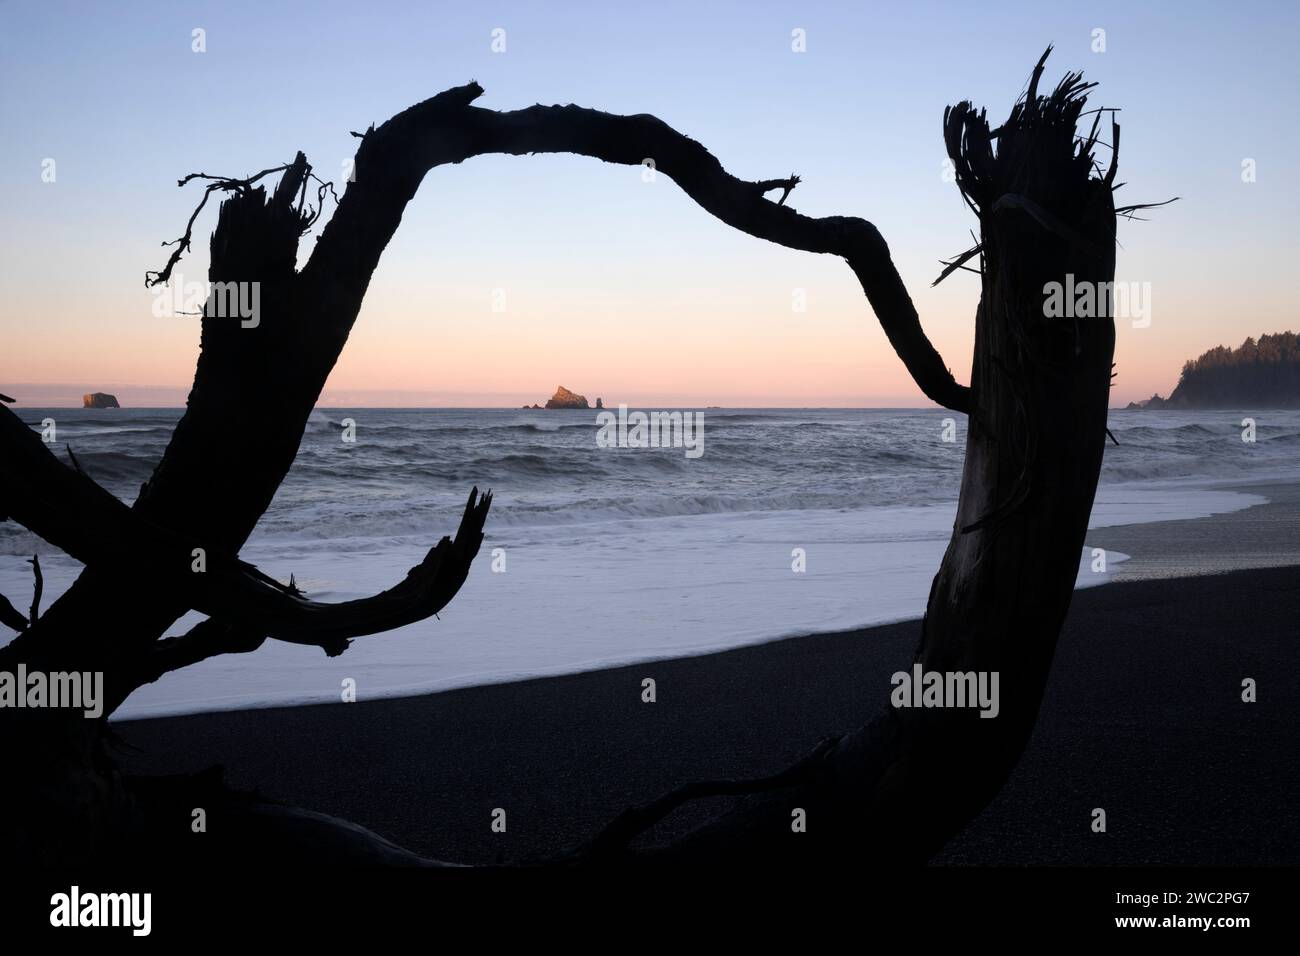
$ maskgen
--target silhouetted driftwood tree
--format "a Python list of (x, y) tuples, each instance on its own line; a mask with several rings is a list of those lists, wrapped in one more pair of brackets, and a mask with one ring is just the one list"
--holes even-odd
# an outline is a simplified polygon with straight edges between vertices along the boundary
[[(129, 509), (49, 451), (10, 411), (0, 412), (0, 511), (88, 565), (79, 579), (44, 615), (27, 621), (9, 604), (2, 620), (22, 631), (0, 654), (0, 668), (105, 671), (112, 707), (163, 673), (218, 654), (250, 651), (268, 638), (314, 644), (338, 654), (351, 638), (429, 617), (455, 595), (481, 542), (490, 496), (472, 492), (456, 538), (441, 541), (401, 584), (373, 598), (335, 606), (312, 603), (237, 557), (292, 463), (308, 416), (351, 330), (374, 269), (428, 170), (484, 154), (573, 153), (631, 166), (650, 160), (709, 213), (745, 233), (795, 249), (841, 256), (853, 270), (894, 348), (923, 392), (939, 405), (970, 416), (963, 479), (954, 533), (930, 595), (917, 657), (927, 671), (999, 671), (1002, 708), (992, 721), (972, 709), (884, 709), (860, 730), (822, 743), (790, 769), (767, 780), (703, 782), (626, 813), (559, 863), (720, 859), (776, 862), (800, 857), (922, 861), (965, 825), (999, 789), (1030, 736), (1073, 585), (1102, 457), (1114, 334), (1111, 318), (1047, 319), (1043, 287), (1050, 282), (1109, 282), (1114, 272), (1114, 159), (1104, 176), (1094, 161), (1098, 122), (1087, 137), (1076, 132), (1090, 85), (1071, 73), (1048, 95), (1040, 95), (1041, 60), (1026, 94), (996, 130), (967, 102), (946, 111), (943, 131), (959, 189), (980, 221), (981, 240), (944, 272), (980, 263), (981, 285), (971, 386), (959, 385), (926, 337), (881, 233), (862, 218), (802, 216), (784, 203), (798, 177), (749, 183), (730, 175), (703, 146), (650, 115), (618, 116), (570, 105), (497, 112), (472, 105), (484, 91), (476, 84), (448, 90), (359, 135), (355, 174), (302, 271), (294, 271), (298, 243), (327, 197), (303, 156), (243, 181), (205, 176), (205, 195), (225, 194), (211, 242), (210, 280), (262, 283), (259, 326), (205, 315), (195, 381), (185, 413), (158, 468)], [(33, 858), (64, 861), (96, 857), (126, 843), (167, 855), (196, 798), (226, 819), (218, 853), (274, 848), (282, 857), (433, 864), (344, 821), (225, 792), (216, 779), (123, 782), (106, 753), (104, 724), (51, 711), (5, 713), (4, 758), (20, 785), (0, 788), (5, 849)], [(666, 847), (638, 838), (688, 798), (724, 793), (742, 795), (731, 811)], [(209, 616), (186, 635), (163, 634), (189, 608)], [(164, 269), (147, 280), (162, 283), (189, 244), (198, 209)], [(817, 824), (794, 838), (789, 824), (794, 806)], [(205, 574), (190, 570), (195, 547), (209, 555)], [(277, 173), (280, 181), (270, 196), (258, 182)]]

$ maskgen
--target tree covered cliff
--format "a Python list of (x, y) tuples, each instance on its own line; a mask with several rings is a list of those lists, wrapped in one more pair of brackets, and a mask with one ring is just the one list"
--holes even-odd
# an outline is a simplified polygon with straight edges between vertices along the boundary
[(1257, 341), (1249, 336), (1237, 349), (1218, 346), (1185, 363), (1177, 386), (1167, 401), (1158, 395), (1142, 405), (1148, 408), (1173, 407), (1236, 407), (1247, 406), (1300, 407), (1300, 335), (1288, 332), (1262, 335)]

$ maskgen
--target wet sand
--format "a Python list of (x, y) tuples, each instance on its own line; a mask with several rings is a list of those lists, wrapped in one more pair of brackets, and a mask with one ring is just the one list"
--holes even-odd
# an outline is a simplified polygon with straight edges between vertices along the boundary
[[(543, 856), (580, 842), (623, 809), (693, 779), (770, 774), (807, 751), (820, 738), (859, 726), (887, 699), (890, 673), (908, 666), (919, 631), (918, 622), (790, 639), (703, 656), (399, 699), (216, 713), (116, 723), (133, 770), (182, 773), (223, 763), (231, 784), (352, 820), (428, 856), (468, 863)], [(1132, 554), (1117, 583), (1077, 592), (1061, 639), (1038, 725), (1021, 763), (986, 811), (934, 860), (944, 864), (1300, 864), (1296, 795), (1300, 790), (1300, 732), (1294, 719), (1300, 696), (1300, 492), (1291, 486), (1251, 487), (1273, 502), (1217, 518), (1108, 529), (1089, 534), (1089, 544)], [(671, 819), (658, 833), (669, 836), (717, 810), (716, 803), (697, 805)], [(1275, 560), (1287, 565), (1186, 578), (1178, 573)], [(1258, 681), (1258, 702), (1242, 703), (1241, 681), (1248, 676)], [(507, 809), (507, 833), (491, 832), (492, 809)], [(641, 702), (641, 680), (657, 680), (657, 703)], [(1091, 832), (1092, 810), (1106, 809), (1107, 833)]]

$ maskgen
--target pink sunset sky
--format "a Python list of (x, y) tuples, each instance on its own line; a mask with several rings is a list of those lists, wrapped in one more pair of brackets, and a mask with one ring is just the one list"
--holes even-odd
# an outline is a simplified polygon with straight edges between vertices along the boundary
[[(306, 152), (320, 174), (340, 181), (358, 130), (442, 89), (477, 78), (491, 109), (570, 101), (619, 113), (651, 112), (707, 145), (732, 173), (751, 180), (798, 173), (805, 179), (788, 201), (806, 215), (862, 215), (884, 233), (931, 338), (960, 381), (968, 381), (978, 277), (960, 272), (931, 289), (941, 259), (967, 248), (976, 222), (944, 175), (940, 123), (945, 105), (967, 97), (1001, 115), (1010, 107), (1044, 45), (1056, 42), (1048, 77), (1079, 67), (1101, 84), (1093, 104), (1123, 107), (1122, 203), (1184, 198), (1120, 229), (1118, 281), (1150, 284), (1150, 326), (1118, 320), (1116, 405), (1172, 389), (1183, 361), (1210, 347), (1297, 326), (1291, 276), (1297, 251), (1296, 130), (1299, 97), (1290, 69), (1299, 18), (1287, 5), (1260, 4), (1256, 16), (1199, 15), (1191, 3), (1175, 18), (1129, 4), (1095, 4), (1087, 11), (1008, 7), (995, 13), (947, 3), (893, 10), (776, 4), (658, 7), (652, 17), (618, 17), (598, 6), (497, 5), (481, 14), (457, 5), (394, 6), (383, 18), (367, 3), (367, 42), (355, 44), (357, 5), (341, 4), (310, 18), (241, 3), (146, 11), (82, 7), (74, 20), (55, 4), (0, 8), (0, 115), (11, 146), (0, 159), (6, 226), (0, 244), (0, 389), (27, 405), (78, 405), (83, 391), (113, 391), (127, 406), (183, 404), (200, 338), (195, 317), (156, 317), (143, 272), (160, 267), (199, 195), (174, 183), (192, 170), (242, 175)], [(486, 157), (430, 174), (381, 263), (351, 338), (320, 402), (324, 405), (514, 406), (545, 401), (559, 384), (610, 404), (670, 406), (924, 406), (844, 262), (768, 245), (721, 225), (666, 179), (579, 157)], [(206, 242), (217, 212), (211, 205), (196, 224), (196, 248), (178, 267), (184, 282), (206, 276)], [(301, 60), (278, 55), (290, 35), (312, 54)], [(507, 52), (491, 51), (491, 30), (505, 26)], [(206, 30), (206, 51), (191, 51), (193, 27)], [(793, 29), (806, 31), (806, 53), (791, 50)], [(1094, 50), (1096, 28), (1106, 29), (1106, 50)], [(57, 162), (53, 183), (42, 176), (47, 158)]]

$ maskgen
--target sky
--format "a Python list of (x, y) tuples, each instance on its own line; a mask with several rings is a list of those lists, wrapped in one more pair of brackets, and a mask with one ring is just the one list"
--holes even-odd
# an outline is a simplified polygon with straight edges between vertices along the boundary
[[(944, 174), (943, 107), (966, 98), (1004, 116), (1049, 42), (1048, 79), (1075, 68), (1099, 83), (1091, 104), (1122, 108), (1121, 203), (1182, 199), (1120, 229), (1116, 280), (1146, 291), (1150, 322), (1117, 320), (1115, 405), (1173, 389), (1182, 362), (1213, 346), (1298, 327), (1293, 288), (1297, 257), (1300, 4), (1290, 2), (956, 3), (524, 3), (0, 2), (0, 210), (0, 390), (29, 405), (78, 403), (83, 391), (113, 391), (128, 405), (181, 405), (193, 372), (200, 330), (194, 316), (157, 316), (143, 273), (161, 267), (200, 194), (175, 182), (190, 171), (239, 176), (290, 160), (300, 148), (323, 177), (341, 182), (357, 142), (350, 135), (448, 87), (476, 80), (486, 89), (478, 105), (501, 110), (568, 102), (619, 113), (651, 113), (700, 141), (740, 178), (804, 177), (788, 202), (806, 215), (860, 215), (884, 233), (930, 337), (960, 381), (968, 381), (979, 278), (960, 272), (931, 289), (942, 259), (968, 247), (976, 221)], [(713, 220), (665, 177), (574, 156), (488, 157), (430, 172), (380, 263), (350, 339), (325, 389), (321, 405), (506, 406), (545, 401), (559, 384), (610, 404), (669, 406), (925, 406), (843, 261), (768, 245)], [(203, 280), (215, 206), (195, 224), (195, 250), (177, 267), (183, 282)], [(316, 230), (302, 241), (300, 263), (310, 254)], [(493, 51), (494, 30), (504, 30), (505, 51)]]

